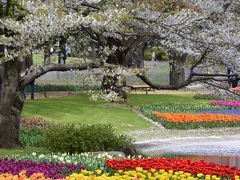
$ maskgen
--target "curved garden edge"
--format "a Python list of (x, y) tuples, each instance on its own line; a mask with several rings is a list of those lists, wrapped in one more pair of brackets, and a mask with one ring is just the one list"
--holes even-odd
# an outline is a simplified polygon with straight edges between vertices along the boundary
[(143, 118), (149, 122), (154, 124), (160, 126), (160, 128), (153, 129), (141, 131), (136, 131), (129, 134), (131, 136), (135, 139), (134, 144), (137, 152), (146, 156), (159, 156), (167, 154), (196, 155), (194, 154), (207, 155), (214, 155), (219, 154), (224, 156), (229, 155), (240, 156), (240, 127), (228, 128), (197, 129), (186, 130), (170, 129), (166, 129), (159, 124), (148, 118), (143, 115), (139, 107), (133, 107), (133, 111)]
[(141, 111), (141, 108), (138, 106), (136, 106), (132, 108), (133, 112), (134, 112), (139, 116), (143, 118), (145, 120), (149, 122), (158, 127), (158, 130), (164, 130), (165, 129), (161, 124), (156, 122), (149, 118), (145, 116), (144, 115)]

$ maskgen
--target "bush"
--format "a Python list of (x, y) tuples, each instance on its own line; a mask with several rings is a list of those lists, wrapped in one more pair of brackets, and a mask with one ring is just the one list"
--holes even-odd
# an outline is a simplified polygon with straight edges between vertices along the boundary
[[(35, 92), (42, 92), (59, 91), (79, 91), (86, 90), (86, 88), (82, 86), (76, 85), (62, 85), (46, 84), (43, 85), (37, 84), (35, 86)], [(88, 88), (94, 90), (98, 90), (101, 88), (97, 86), (92, 86)]]
[(76, 127), (73, 125), (55, 126), (47, 130), (45, 134), (45, 145), (50, 151), (57, 152), (66, 152), (71, 154), (76, 153), (86, 152), (101, 151), (109, 151), (120, 150), (127, 147), (131, 146), (131, 139), (124, 135), (115, 134), (111, 125), (103, 125), (99, 124), (97, 125), (80, 125), (80, 127)]

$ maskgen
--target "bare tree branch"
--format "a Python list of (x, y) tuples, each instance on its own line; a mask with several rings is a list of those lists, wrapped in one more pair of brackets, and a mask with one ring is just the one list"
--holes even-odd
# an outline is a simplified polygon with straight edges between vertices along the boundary
[(206, 48), (201, 56), (197, 62), (191, 67), (190, 72), (191, 73), (193, 73), (194, 68), (196, 68), (201, 62), (202, 64), (202, 62), (206, 57), (207, 54), (209, 50), (209, 46), (208, 48)]
[(211, 77), (207, 77), (199, 78), (191, 79), (191, 78), (179, 84), (175, 85), (162, 85), (153, 83), (151, 80), (146, 77), (142, 75), (137, 75), (140, 79), (146, 83), (146, 84), (155, 89), (164, 90), (177, 90), (182, 88), (194, 82), (209, 80), (210, 80), (214, 79)]
[(227, 89), (219, 85), (214, 84), (210, 82), (201, 81), (201, 82), (212, 86), (226, 91), (235, 95), (240, 96), (240, 94), (237, 93), (233, 91)]
[(214, 74), (200, 73), (194, 73), (191, 75), (196, 76), (208, 77), (212, 76), (217, 77), (227, 77), (236, 76), (234, 74), (230, 75), (226, 74)]
[(35, 68), (27, 74), (23, 76), (21, 80), (21, 84), (22, 86), (27, 84), (34, 80), (35, 79), (47, 73), (47, 72), (54, 71), (61, 71), (78, 70), (84, 70), (90, 67), (91, 68), (96, 68), (100, 67), (100, 63), (98, 62), (96, 62), (94, 63), (75, 64), (51, 64), (45, 65)]

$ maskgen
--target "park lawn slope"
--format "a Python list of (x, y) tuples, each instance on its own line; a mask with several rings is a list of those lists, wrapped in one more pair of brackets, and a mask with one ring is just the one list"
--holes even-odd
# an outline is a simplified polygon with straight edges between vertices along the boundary
[(129, 96), (129, 105), (107, 103), (103, 101), (90, 101), (89, 97), (85, 95), (80, 95), (68, 96), (57, 98), (49, 99), (33, 100), (35, 101), (28, 100), (25, 102), (22, 117), (30, 118), (34, 116), (40, 116), (48, 120), (53, 120), (54, 122), (63, 123), (67, 124), (67, 123), (76, 125), (80, 123), (93, 124), (112, 124), (114, 128), (119, 132), (127, 133), (133, 131), (140, 130), (144, 130), (151, 129), (156, 127), (142, 118), (132, 111), (132, 106), (137, 106), (143, 104), (147, 104), (157, 102), (166, 102), (174, 100), (180, 103), (183, 102), (198, 102), (192, 98), (192, 95), (183, 95), (185, 96), (177, 95), (141, 95), (133, 94)]
[(101, 101), (90, 101), (88, 96), (84, 95), (75, 95), (73, 96), (67, 96), (58, 98), (50, 99), (44, 99), (32, 101), (26, 101), (24, 107), (22, 116), (25, 117), (30, 118), (34, 116), (40, 116), (48, 120), (52, 120), (57, 123), (74, 124), (76, 125), (80, 123), (91, 124), (112, 124), (115, 130), (119, 132), (124, 132), (154, 128), (154, 126), (137, 115), (132, 111), (131, 106), (127, 105), (119, 104), (121, 105), (108, 103)]

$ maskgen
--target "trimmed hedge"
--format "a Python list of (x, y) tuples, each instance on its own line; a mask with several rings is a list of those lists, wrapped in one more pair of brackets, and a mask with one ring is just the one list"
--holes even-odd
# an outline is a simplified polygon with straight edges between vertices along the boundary
[[(50, 84), (40, 85), (36, 84), (35, 87), (35, 92), (40, 92), (57, 91), (79, 91), (86, 90), (87, 88), (82, 86), (72, 85), (56, 85)], [(92, 87), (88, 87), (88, 89), (97, 90), (101, 89), (100, 88), (99, 86), (90, 86)]]

